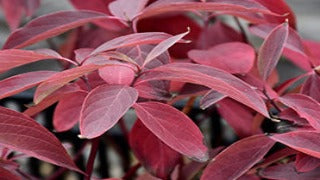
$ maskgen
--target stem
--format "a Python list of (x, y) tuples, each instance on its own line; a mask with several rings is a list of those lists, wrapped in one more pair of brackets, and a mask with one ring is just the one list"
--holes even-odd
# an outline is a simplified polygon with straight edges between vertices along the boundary
[(128, 179), (132, 179), (132, 178), (136, 173), (137, 170), (141, 167), (141, 163), (137, 163), (137, 164), (130, 168), (127, 172), (123, 177), (122, 179), (127, 180)]
[(86, 180), (90, 180), (93, 170), (94, 163), (95, 159), (99, 144), (99, 137), (92, 139), (92, 145), (91, 150), (87, 164), (86, 170), (86, 174), (87, 174)]
[(183, 113), (187, 114), (192, 110), (194, 102), (195, 102), (196, 98), (196, 96), (192, 96), (192, 98), (191, 96), (182, 110)]
[(281, 112), (282, 111), (280, 107), (271, 99), (267, 92), (265, 88), (263, 89), (263, 93), (267, 98), (268, 100), (275, 109), (279, 112)]
[(248, 38), (246, 32), (241, 23), (237, 17), (233, 17), (236, 23), (240, 30), (245, 43), (247, 43), (248, 44), (249, 40), (248, 42)]

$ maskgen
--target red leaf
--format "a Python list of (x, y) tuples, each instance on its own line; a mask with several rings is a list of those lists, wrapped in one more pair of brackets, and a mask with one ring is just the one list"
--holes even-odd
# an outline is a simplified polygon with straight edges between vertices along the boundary
[(260, 171), (259, 175), (264, 178), (271, 179), (288, 180), (286, 179), (293, 180), (315, 180), (319, 179), (320, 175), (320, 173), (319, 169), (316, 169), (312, 171), (304, 173), (298, 172), (295, 168), (294, 163), (290, 163), (288, 164), (281, 164), (269, 167)]
[(258, 54), (258, 69), (261, 76), (264, 80), (266, 80), (276, 66), (281, 56), (283, 48), (288, 36), (289, 32), (288, 24), (284, 23), (274, 28), (266, 38), (261, 47)]
[(226, 43), (218, 45), (213, 47), (208, 50), (193, 50), (189, 51), (188, 56), (197, 63), (206, 65), (221, 69), (226, 71), (230, 73), (234, 73), (245, 74), (249, 72), (254, 65), (255, 57), (255, 50), (250, 46), (246, 44), (238, 42), (234, 42), (230, 43)]
[(214, 68), (202, 65), (187, 63), (172, 63), (170, 64), (161, 66), (147, 71), (138, 78), (136, 84), (137, 84), (152, 80), (169, 80), (186, 82), (203, 85), (213, 89), (238, 101), (248, 106), (262, 114), (267, 117), (269, 116), (267, 110), (263, 101), (256, 92), (251, 86), (239, 79), (224, 71)]
[(198, 161), (205, 161), (208, 159), (207, 148), (203, 143), (203, 136), (201, 132), (197, 126), (186, 115), (174, 108), (169, 105), (156, 102), (145, 102), (141, 103), (135, 103), (134, 108), (138, 117), (147, 128), (156, 136), (163, 142), (173, 149), (180, 153), (192, 158)]
[(171, 37), (161, 42), (157, 45), (150, 51), (145, 59), (143, 66), (147, 64), (154, 59), (165, 52), (172, 46), (180, 40), (190, 32), (190, 29), (188, 29), (188, 31), (184, 33), (179, 34)]
[(154, 80), (156, 81), (151, 81), (140, 83), (134, 86), (134, 87), (139, 93), (139, 97), (143, 97), (143, 98), (159, 100), (166, 101), (170, 100), (170, 99), (172, 96), (169, 91), (170, 86), (170, 82), (163, 80)]
[(311, 171), (319, 167), (320, 165), (320, 159), (310, 156), (307, 155), (302, 153), (300, 153), (296, 155), (296, 159), (295, 163), (296, 169), (300, 172), (306, 172)]
[(1, 3), (6, 20), (9, 26), (11, 31), (13, 31), (18, 27), (19, 27), (21, 19), (23, 15), (23, 10), (24, 10), (22, 5), (20, 1), (21, 0), (2, 0)]
[(319, 90), (320, 84), (320, 78), (318, 74), (316, 73), (312, 73), (307, 79), (304, 83), (301, 90), (301, 93), (311, 97), (319, 102), (320, 102), (320, 88)]
[(94, 50), (91, 54), (92, 55), (96, 55), (94, 54), (102, 53), (101, 52), (123, 47), (140, 45), (147, 44), (156, 44), (171, 37), (169, 34), (161, 32), (147, 32), (145, 33), (136, 33), (118, 37), (111, 40), (101, 45)]
[(130, 68), (126, 66), (121, 66), (116, 65), (112, 66), (107, 66), (99, 69), (99, 74), (101, 78), (109, 84), (115, 84), (130, 85), (132, 82), (135, 76), (135, 72)]
[(138, 97), (138, 92), (134, 88), (126, 86), (120, 85), (101, 85), (91, 91), (87, 96), (84, 102), (81, 110), (80, 121), (80, 126), (81, 136), (85, 138), (93, 138), (99, 136), (108, 130), (115, 125), (118, 121), (129, 109), (136, 101)]
[(275, 143), (274, 141), (264, 135), (255, 135), (257, 136), (252, 136), (241, 140), (233, 144), (216, 156), (209, 164), (204, 171), (202, 177), (201, 175), (201, 180), (208, 180), (215, 179), (219, 180), (228, 179), (237, 179), (247, 171), (253, 166), (260, 161)]
[(21, 48), (40, 41), (60, 34), (64, 32), (87, 23), (97, 20), (106, 19), (110, 21), (118, 21), (116, 18), (108, 16), (104, 14), (92, 11), (78, 10), (80, 11), (68, 11), (56, 12), (46, 15), (42, 16), (31, 21), (26, 25), (22, 28), (16, 31), (10, 35), (3, 47), (4, 49)]
[(42, 49), (34, 51), (26, 50), (12, 49), (8, 49), (10, 50), (0, 50), (0, 73), (19, 66), (30, 63), (42, 60), (49, 59), (57, 59), (66, 61), (71, 63), (75, 63), (70, 60), (66, 58), (64, 58), (54, 51), (52, 50), (46, 49)]
[(314, 129), (320, 130), (320, 113), (319, 115), (320, 110), (320, 106), (319, 102), (316, 101), (308, 96), (301, 94), (288, 94), (284, 96), (279, 98), (279, 99), (282, 103), (296, 111), (299, 116), (306, 119)]
[(64, 96), (59, 102), (55, 109), (53, 117), (53, 125), (55, 129), (57, 132), (66, 131), (72, 128), (76, 123), (80, 121), (80, 114), (82, 105), (84, 100), (87, 95), (87, 93), (82, 91), (77, 91), (79, 92), (72, 93)]
[(52, 93), (65, 85), (71, 81), (76, 79), (87, 73), (95, 70), (102, 66), (90, 64), (91, 65), (86, 65), (66, 70), (56, 74), (52, 76), (48, 79), (40, 84), (36, 90), (34, 97), (34, 103), (37, 104), (43, 100), (45, 98)]
[(312, 131), (294, 131), (290, 132), (281, 134), (275, 134), (269, 137), (276, 141), (286, 145), (296, 150), (304, 153), (317, 158), (320, 158), (320, 142), (319, 144), (320, 133)]
[(226, 98), (218, 102), (218, 109), (219, 113), (227, 122), (233, 129), (237, 135), (241, 138), (249, 136), (254, 134), (258, 132), (253, 132), (253, 127), (254, 115), (252, 112), (252, 110), (233, 100), (228, 98)]
[(39, 84), (40, 83), (56, 73), (58, 73), (54, 71), (37, 71), (33, 72), (30, 72), (13, 76), (4, 80), (0, 81), (0, 99), (4, 99), (2, 98), (8, 97), (21, 92)]
[(166, 0), (164, 1), (158, 1), (150, 5), (141, 12), (136, 18), (140, 19), (152, 16), (173, 12), (194, 11), (224, 11), (230, 14), (241, 12), (252, 13), (260, 13), (272, 15), (278, 15), (270, 11), (260, 4), (254, 1), (250, 0), (217, 0), (213, 2), (209, 2), (205, 3), (201, 2), (187, 2), (176, 0), (170, 1)]
[(181, 159), (181, 155), (177, 152), (173, 150), (159, 139), (142, 124), (140, 120), (137, 120), (132, 129), (130, 133), (130, 145), (133, 151), (136, 156), (146, 169), (150, 172), (157, 177), (161, 178), (166, 179), (174, 169)]
[(109, 5), (110, 12), (115, 16), (127, 21), (131, 21), (145, 6), (148, 2), (148, 0), (116, 0), (112, 2)]
[(216, 103), (220, 101), (226, 97), (227, 97), (227, 96), (220, 93), (216, 91), (212, 90), (210, 91), (206, 94), (204, 95), (200, 101), (200, 105), (201, 109), (205, 109)]
[(76, 166), (63, 147), (58, 139), (46, 129), (32, 119), (20, 113), (1, 107), (0, 108), (0, 144), (13, 150), (22, 152), (28, 155), (53, 164), (77, 171), (80, 171)]
[(6, 169), (0, 166), (0, 170), (1, 180), (21, 180), (22, 178), (13, 173), (13, 172)]
[(109, 11), (108, 4), (115, 0), (92, 0), (88, 1), (78, 0), (69, 0), (73, 6), (77, 8), (78, 9), (90, 10), (99, 12), (104, 13), (110, 15), (111, 15)]

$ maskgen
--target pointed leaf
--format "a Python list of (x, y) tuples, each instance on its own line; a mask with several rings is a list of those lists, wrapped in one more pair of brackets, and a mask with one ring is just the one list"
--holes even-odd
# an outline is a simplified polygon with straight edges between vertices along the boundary
[(19, 66), (30, 63), (42, 60), (49, 59), (57, 59), (66, 61), (71, 63), (75, 63), (70, 60), (66, 58), (61, 57), (59, 54), (52, 50), (46, 49), (39, 50), (35, 51), (28, 50), (10, 49), (8, 50), (0, 50), (0, 73)]
[(301, 93), (311, 97), (317, 101), (320, 102), (320, 78), (318, 74), (316, 73), (312, 73), (307, 79), (304, 83), (301, 90)]
[(230, 73), (237, 73), (244, 74), (249, 72), (254, 65), (255, 57), (255, 50), (250, 46), (244, 43), (236, 42), (232, 42), (230, 43), (224, 43), (213, 47), (208, 50), (193, 50), (189, 51), (188, 56), (194, 61), (198, 63), (210, 66), (224, 70)]
[(173, 149), (180, 153), (185, 155), (198, 161), (205, 161), (208, 159), (207, 148), (203, 143), (203, 136), (201, 132), (197, 126), (186, 115), (169, 105), (157, 102), (145, 102), (141, 103), (135, 103), (134, 108), (138, 117), (147, 128), (156, 136), (163, 142)]
[(148, 44), (154, 44), (159, 43), (164, 40), (165, 40), (172, 36), (171, 35), (161, 32), (148, 32), (144, 33), (136, 33), (118, 37), (111, 40), (101, 45), (94, 50), (91, 54), (92, 55), (93, 55), (106, 51), (114, 49), (123, 47), (139, 45)]
[(248, 106), (267, 117), (269, 116), (267, 110), (263, 101), (252, 87), (246, 83), (232, 75), (224, 71), (214, 68), (202, 65), (187, 63), (173, 63), (161, 66), (147, 71), (138, 78), (136, 84), (137, 85), (140, 83), (152, 80), (169, 80), (187, 82), (201, 85), (206, 86), (213, 89), (234, 99)]
[(93, 138), (101, 135), (108, 130), (114, 126), (118, 121), (129, 109), (137, 100), (138, 96), (138, 92), (134, 88), (126, 86), (120, 85), (101, 85), (96, 88), (89, 93), (85, 99), (81, 110), (80, 119), (80, 128), (81, 136), (88, 138)]
[(0, 99), (4, 99), (2, 98), (8, 97), (21, 92), (39, 84), (40, 83), (56, 73), (58, 73), (54, 71), (37, 71), (33, 72), (30, 72), (13, 76), (4, 80), (0, 81)]
[(320, 158), (320, 145), (319, 143), (320, 133), (312, 131), (294, 131), (290, 132), (281, 134), (275, 134), (269, 137), (276, 141), (286, 145), (296, 150), (304, 153), (317, 158)]
[(53, 164), (77, 171), (80, 171), (69, 156), (58, 139), (46, 129), (32, 119), (22, 114), (15, 111), (0, 107), (0, 145), (7, 147), (13, 150), (22, 152), (28, 155)]
[(97, 20), (106, 19), (110, 21), (117, 21), (117, 18), (111, 17), (104, 14), (92, 11), (78, 10), (80, 11), (66, 11), (56, 12), (39, 17), (31, 21), (26, 25), (22, 28), (16, 31), (10, 35), (3, 47), (5, 49), (21, 48), (40, 41), (60, 34), (64, 32), (87, 23)]
[(223, 99), (227, 96), (220, 93), (216, 91), (212, 90), (210, 91), (202, 97), (200, 101), (200, 105), (201, 109), (205, 109), (211, 106), (219, 101)]
[(117, 17), (118, 17), (124, 20), (131, 21), (145, 6), (148, 2), (148, 0), (116, 0), (112, 2), (109, 5), (110, 12)]
[(157, 57), (166, 51), (172, 46), (180, 40), (190, 32), (189, 28), (188, 31), (184, 33), (179, 34), (171, 37), (161, 42), (152, 49), (147, 56), (144, 62), (143, 66), (147, 64), (155, 58)]
[(300, 172), (306, 172), (311, 171), (319, 167), (320, 165), (320, 159), (307, 155), (303, 153), (298, 153), (296, 157), (295, 165), (297, 170)]
[(201, 175), (201, 180), (221, 179), (237, 179), (263, 158), (264, 156), (271, 148), (275, 143), (274, 141), (264, 135), (255, 135), (241, 140), (233, 144), (216, 156), (209, 164), (204, 171), (202, 177)]
[(135, 155), (147, 170), (151, 173), (157, 177), (161, 178), (166, 179), (174, 169), (181, 159), (181, 155), (177, 152), (172, 149), (155, 136), (151, 131), (146, 128), (140, 120), (137, 120), (134, 125), (130, 133), (130, 145)]
[(320, 130), (320, 113), (319, 115), (320, 109), (320, 103), (316, 101), (308, 96), (301, 94), (288, 94), (284, 96), (279, 98), (279, 99), (282, 103), (296, 111), (299, 116), (306, 119), (310, 124), (313, 127), (318, 130)]
[(78, 92), (72, 93), (65, 96), (64, 97), (64, 98), (60, 100), (55, 109), (53, 117), (53, 125), (56, 131), (59, 132), (70, 130), (76, 123), (80, 122), (80, 116), (81, 108), (85, 98), (87, 96), (87, 92), (80, 91)]
[(107, 66), (99, 69), (99, 74), (101, 78), (109, 84), (115, 84), (130, 85), (132, 82), (135, 76), (135, 72), (130, 68), (126, 66), (119, 66), (116, 65), (112, 66)]
[(259, 51), (258, 56), (258, 69), (261, 76), (264, 80), (266, 80), (276, 66), (281, 56), (284, 46), (285, 43), (287, 39), (289, 32), (288, 23), (283, 23), (285, 24), (281, 24), (274, 28), (266, 38)]
[(4, 180), (21, 180), (21, 177), (18, 176), (11, 171), (13, 170), (7, 170), (7, 169), (0, 166), (0, 171), (1, 179)]

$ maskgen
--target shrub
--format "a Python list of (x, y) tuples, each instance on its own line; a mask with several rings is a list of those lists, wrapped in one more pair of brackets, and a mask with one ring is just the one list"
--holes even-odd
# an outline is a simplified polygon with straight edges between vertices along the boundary
[[(0, 72), (2, 73), (22, 65), (47, 59), (57, 60), (61, 63), (62, 71), (33, 71), (12, 76), (0, 81), (0, 99), (9, 97), (36, 86), (32, 104), (27, 106), (26, 111), (18, 112), (0, 106), (0, 138), (1, 152), (0, 175), (12, 179), (30, 179), (34, 176), (22, 171), (15, 159), (31, 157), (62, 167), (46, 178), (57, 178), (65, 171), (76, 171), (87, 179), (94, 178), (92, 174), (94, 161), (100, 142), (109, 136), (109, 130), (118, 123), (137, 164), (132, 164), (122, 179), (144, 178), (181, 179), (190, 179), (198, 177), (203, 180), (212, 179), (317, 179), (320, 175), (320, 142), (320, 113), (319, 69), (320, 59), (318, 51), (319, 43), (303, 39), (297, 34), (295, 16), (284, 0), (170, 0), (93, 0), (89, 2), (74, 0), (69, 0), (77, 10), (56, 12), (35, 18), (20, 28), (16, 29), (24, 12), (29, 17), (41, 3), (35, 0), (21, 0), (9, 1), (3, 0), (2, 5), (7, 21), (12, 31), (0, 52)], [(56, 103), (52, 123), (57, 136), (60, 132), (69, 131), (73, 128), (79, 131), (83, 144), (91, 143), (91, 151), (84, 169), (74, 162), (77, 155), (69, 155), (59, 139), (49, 130), (32, 119), (38, 114)], [(229, 145), (223, 139), (212, 136), (213, 141), (204, 138), (203, 133), (220, 136), (223, 132), (219, 124), (212, 123), (221, 132), (201, 132), (199, 127), (204, 125), (206, 118), (218, 123), (222, 118), (234, 131), (237, 141)], [(281, 55), (305, 72), (284, 82), (280, 82), (276, 68)], [(59, 48), (26, 50), (22, 48), (59, 35), (66, 32), (62, 44), (54, 44)], [(134, 126), (128, 130), (123, 116), (134, 110), (136, 116)], [(252, 44), (249, 34), (264, 38), (262, 45), (258, 48)], [(203, 118), (191, 119), (190, 113), (200, 107)], [(136, 172), (142, 165), (147, 170), (140, 173)], [(77, 148), (78, 155), (83, 154), (83, 148)], [(237, 27), (230, 26), (230, 21), (234, 21)], [(223, 19), (227, 15), (230, 19)]]

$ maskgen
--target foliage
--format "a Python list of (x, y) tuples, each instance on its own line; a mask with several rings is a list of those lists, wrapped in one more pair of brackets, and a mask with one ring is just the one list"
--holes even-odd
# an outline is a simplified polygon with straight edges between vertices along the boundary
[[(22, 155), (13, 152), (20, 152), (24, 154), (82, 174), (89, 180), (92, 175), (93, 165), (100, 139), (116, 124), (122, 124), (122, 130), (125, 137), (127, 130), (123, 125), (123, 116), (133, 109), (137, 117), (128, 137), (131, 150), (140, 163), (131, 167), (124, 179), (140, 176), (146, 178), (151, 176), (135, 174), (141, 164), (154, 177), (165, 179), (191, 179), (197, 176), (202, 180), (213, 179), (317, 179), (320, 175), (320, 144), (318, 140), (320, 136), (320, 110), (319, 71), (320, 57), (318, 51), (319, 43), (303, 39), (297, 34), (295, 15), (284, 0), (93, 0), (89, 3), (78, 0), (69, 0), (76, 10), (56, 12), (35, 18), (17, 30), (24, 14), (31, 16), (40, 5), (40, 0), (1, 0), (1, 6), (12, 31), (0, 52), (0, 72), (4, 73), (16, 67), (47, 59), (58, 60), (63, 67), (61, 71), (35, 71), (16, 75), (0, 81), (0, 99), (17, 94), (36, 86), (33, 102), (23, 113), (0, 107), (0, 147), (1, 152), (0, 175), (12, 179), (32, 178), (32, 174), (25, 176), (15, 160)], [(56, 132), (70, 131), (74, 126), (79, 129), (80, 137), (93, 144), (86, 169), (79, 169), (56, 136), (33, 119), (38, 113), (57, 103), (52, 122)], [(228, 146), (218, 143), (215, 147), (207, 143), (199, 127), (204, 122), (195, 122), (188, 115), (193, 108), (199, 108), (193, 102), (201, 96), (200, 105), (204, 112), (217, 111), (216, 115), (222, 117), (234, 131), (239, 140)], [(281, 55), (303, 70), (303, 74), (283, 82), (279, 82), (277, 67)], [(36, 43), (59, 35), (66, 32), (65, 39), (58, 49), (21, 49)], [(260, 48), (253, 46), (248, 37), (249, 33), (264, 39)], [(277, 127), (273, 132), (267, 132), (261, 126), (267, 122)], [(184, 99), (188, 99), (183, 110), (178, 110), (174, 104)], [(233, 27), (222, 18), (226, 15), (239, 26)], [(247, 26), (239, 19), (246, 20)]]

